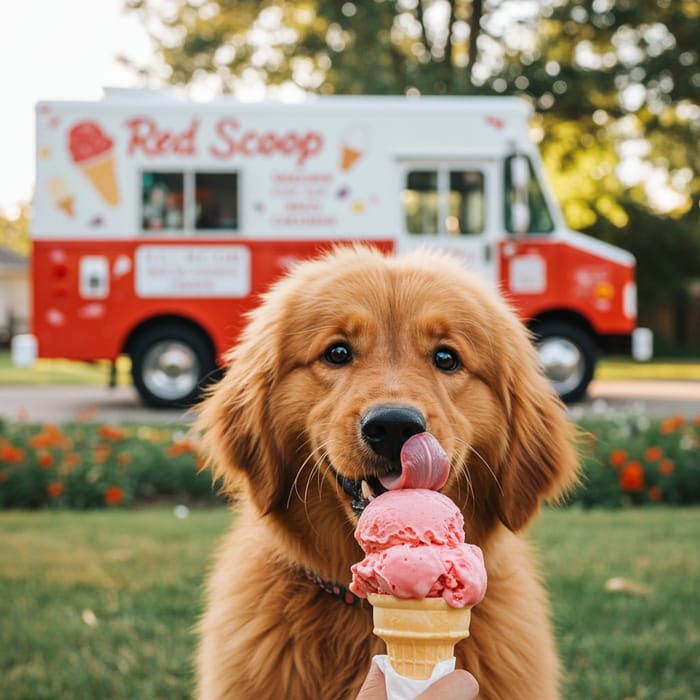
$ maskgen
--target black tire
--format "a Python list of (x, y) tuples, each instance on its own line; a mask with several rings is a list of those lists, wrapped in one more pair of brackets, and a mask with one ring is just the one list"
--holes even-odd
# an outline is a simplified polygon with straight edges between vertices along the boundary
[(191, 406), (200, 396), (202, 387), (216, 371), (215, 354), (211, 343), (204, 333), (195, 328), (175, 322), (168, 322), (146, 328), (134, 338), (130, 346), (132, 380), (143, 402), (150, 406), (158, 408), (185, 408)]
[(567, 403), (577, 402), (585, 397), (588, 386), (594, 375), (597, 358), (597, 350), (593, 339), (590, 334), (575, 325), (566, 322), (546, 321), (534, 325), (535, 341), (545, 373), (562, 400)]

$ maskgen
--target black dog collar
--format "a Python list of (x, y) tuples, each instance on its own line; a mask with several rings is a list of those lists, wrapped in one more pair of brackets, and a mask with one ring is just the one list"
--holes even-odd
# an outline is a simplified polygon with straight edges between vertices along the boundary
[(339, 583), (326, 580), (313, 571), (307, 568), (302, 568), (302, 572), (306, 578), (327, 593), (336, 597), (348, 605), (353, 606), (359, 606), (363, 600), (353, 593), (345, 586)]

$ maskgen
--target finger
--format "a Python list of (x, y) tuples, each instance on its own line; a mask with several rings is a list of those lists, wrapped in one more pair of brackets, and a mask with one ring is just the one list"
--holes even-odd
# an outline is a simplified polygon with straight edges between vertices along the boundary
[(386, 700), (385, 678), (383, 673), (376, 664), (372, 663), (370, 670), (360, 690), (357, 700)]
[(469, 672), (462, 670), (457, 670), (450, 673), (434, 683), (423, 693), (419, 696), (417, 700), (476, 700), (479, 692), (479, 685), (475, 678)]

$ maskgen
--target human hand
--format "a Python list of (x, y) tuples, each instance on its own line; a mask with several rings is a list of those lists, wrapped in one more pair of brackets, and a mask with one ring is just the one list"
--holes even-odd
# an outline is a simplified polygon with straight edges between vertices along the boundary
[[(416, 699), (419, 700), (476, 700), (479, 692), (479, 687), (475, 678), (465, 670), (457, 670), (452, 672), (435, 682)], [(387, 700), (384, 673), (373, 663), (364, 683), (356, 700)]]

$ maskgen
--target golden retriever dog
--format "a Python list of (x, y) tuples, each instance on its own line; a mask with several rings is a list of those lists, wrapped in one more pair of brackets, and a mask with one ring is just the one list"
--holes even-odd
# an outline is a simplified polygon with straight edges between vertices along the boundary
[(560, 673), (547, 600), (528, 542), (519, 534), (537, 512), (543, 499), (555, 500), (576, 481), (577, 459), (565, 410), (538, 369), (536, 352), (524, 327), (499, 294), (466, 270), (457, 258), (425, 249), (402, 257), (385, 256), (371, 248), (341, 247), (313, 261), (300, 263), (266, 294), (228, 358), (229, 370), (201, 404), (198, 422), (214, 472), (237, 497), (233, 530), (224, 538), (209, 579), (207, 605), (199, 627), (198, 697), (204, 700), (348, 700), (356, 697), (374, 654), (384, 653), (383, 643), (373, 635), (372, 609), (366, 601), (354, 600), (347, 590), (351, 565), (364, 556), (353, 536), (358, 516), (370, 493), (382, 490), (376, 475), (401, 469), (398, 451), (408, 436), (425, 430), (435, 435), (450, 457), (450, 476), (442, 491), (463, 509), (467, 540), (483, 549), (489, 581), (485, 599), (473, 611), (470, 637), (456, 645), (457, 664), (475, 675), (487, 700), (547, 700), (558, 697)]

